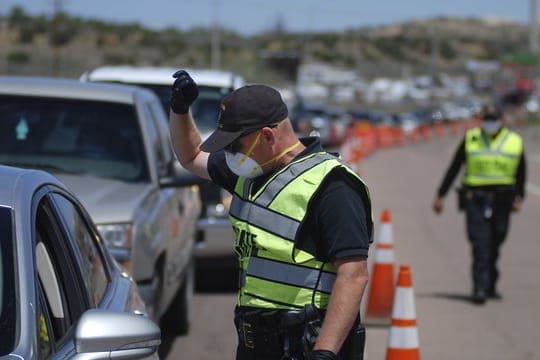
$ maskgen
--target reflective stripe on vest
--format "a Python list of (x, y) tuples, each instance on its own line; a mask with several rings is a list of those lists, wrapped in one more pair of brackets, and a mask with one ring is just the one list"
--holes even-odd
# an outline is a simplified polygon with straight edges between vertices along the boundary
[[(295, 241), (301, 224), (305, 217), (308, 203), (326, 176), (335, 169), (342, 168), (345, 174), (356, 182), (359, 192), (365, 194), (366, 215), (372, 216), (367, 187), (358, 176), (336, 157), (326, 153), (316, 153), (304, 157), (289, 164), (272, 176), (255, 194), (251, 195), (252, 179), (238, 178), (229, 213), (235, 234), (235, 252), (239, 256), (241, 272), (239, 299), (239, 305), (269, 308), (299, 308), (308, 303), (313, 303), (320, 308), (326, 308), (335, 277), (335, 266), (330, 263), (324, 263), (315, 259), (314, 255), (299, 249), (295, 248)], [(370, 217), (368, 227), (373, 225)]]
[(247, 272), (251, 276), (262, 278), (275, 282), (292, 285), (309, 289), (314, 289), (329, 294), (335, 281), (335, 274), (333, 273), (296, 265), (284, 263), (257, 257), (252, 257), (249, 262)]
[(264, 229), (272, 229), (272, 232), (281, 237), (289, 240), (294, 241), (300, 222), (296, 220), (289, 218), (282, 214), (277, 213), (261, 207), (257, 204), (253, 203), (242, 204), (242, 200), (235, 194), (231, 203), (229, 214), (234, 217), (240, 220), (247, 220), (249, 216), (251, 224)]
[(483, 134), (480, 128), (476, 128), (468, 131), (465, 140), (465, 148), (466, 160), (465, 173), (462, 181), (464, 185), (472, 186), (495, 185), (510, 185), (515, 184), (515, 176), (522, 153), (522, 141), (520, 136), (504, 127), (494, 140), (489, 141)]

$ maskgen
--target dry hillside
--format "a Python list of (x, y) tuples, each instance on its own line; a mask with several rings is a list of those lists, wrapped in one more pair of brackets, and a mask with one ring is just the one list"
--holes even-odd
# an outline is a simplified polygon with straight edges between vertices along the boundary
[[(505, 54), (525, 51), (527, 46), (527, 29), (521, 24), (501, 21), (460, 18), (436, 18), (381, 27), (366, 27), (335, 33), (288, 33), (278, 30), (248, 37), (229, 31), (221, 31), (221, 67), (241, 72), (249, 81), (263, 81), (267, 79), (287, 78), (283, 69), (304, 62), (322, 62), (372, 75), (387, 74), (399, 74), (405, 63), (412, 72), (421, 72), (427, 69), (453, 71), (462, 69), (465, 62), (470, 59), (483, 60), (498, 60)], [(209, 29), (200, 28), (183, 31), (171, 28), (158, 31), (145, 28), (138, 24), (116, 24), (77, 18), (61, 12), (53, 19), (42, 16), (32, 17), (19, 8), (13, 8), (9, 13), (0, 17), (0, 73), (76, 77), (86, 70), (105, 64), (122, 64), (206, 67), (211, 65), (211, 33)]]

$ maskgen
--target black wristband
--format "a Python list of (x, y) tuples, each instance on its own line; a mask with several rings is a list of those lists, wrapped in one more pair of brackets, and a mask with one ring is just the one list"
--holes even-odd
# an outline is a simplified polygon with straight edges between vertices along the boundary
[(309, 359), (312, 360), (335, 360), (337, 359), (337, 355), (331, 351), (327, 350), (313, 350), (310, 355)]

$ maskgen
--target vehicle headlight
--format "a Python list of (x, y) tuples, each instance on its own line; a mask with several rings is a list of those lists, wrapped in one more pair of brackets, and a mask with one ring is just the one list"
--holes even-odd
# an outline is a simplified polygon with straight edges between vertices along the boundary
[(108, 224), (104, 225), (96, 225), (106, 245), (111, 249), (118, 249), (122, 248), (127, 249), (131, 248), (132, 236), (132, 228), (131, 224)]
[(222, 189), (220, 193), (220, 198), (221, 196), (220, 202), (208, 204), (206, 207), (206, 215), (210, 218), (222, 218), (227, 216), (232, 198), (232, 195), (227, 191)]

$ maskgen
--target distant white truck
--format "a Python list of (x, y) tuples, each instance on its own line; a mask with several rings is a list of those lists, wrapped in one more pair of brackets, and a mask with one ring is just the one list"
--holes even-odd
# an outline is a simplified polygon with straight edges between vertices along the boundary
[[(196, 259), (205, 260), (207, 265), (220, 265), (224, 263), (219, 260), (225, 260), (225, 264), (234, 264), (228, 260), (234, 257), (232, 249), (233, 233), (228, 220), (228, 212), (231, 195), (209, 181), (200, 179), (200, 196), (202, 203), (202, 209), (198, 224), (197, 244), (195, 252)], [(191, 109), (196, 124), (204, 139), (216, 128), (220, 102), (223, 97), (235, 89), (245, 84), (244, 78), (235, 73), (227, 71), (210, 69), (191, 69), (186, 69), (198, 85), (199, 95)], [(153, 90), (161, 100), (164, 109), (168, 114), (172, 84), (174, 80), (172, 75), (180, 68), (156, 67), (118, 66), (104, 66), (85, 72), (79, 79), (83, 81), (119, 83), (137, 85)]]

